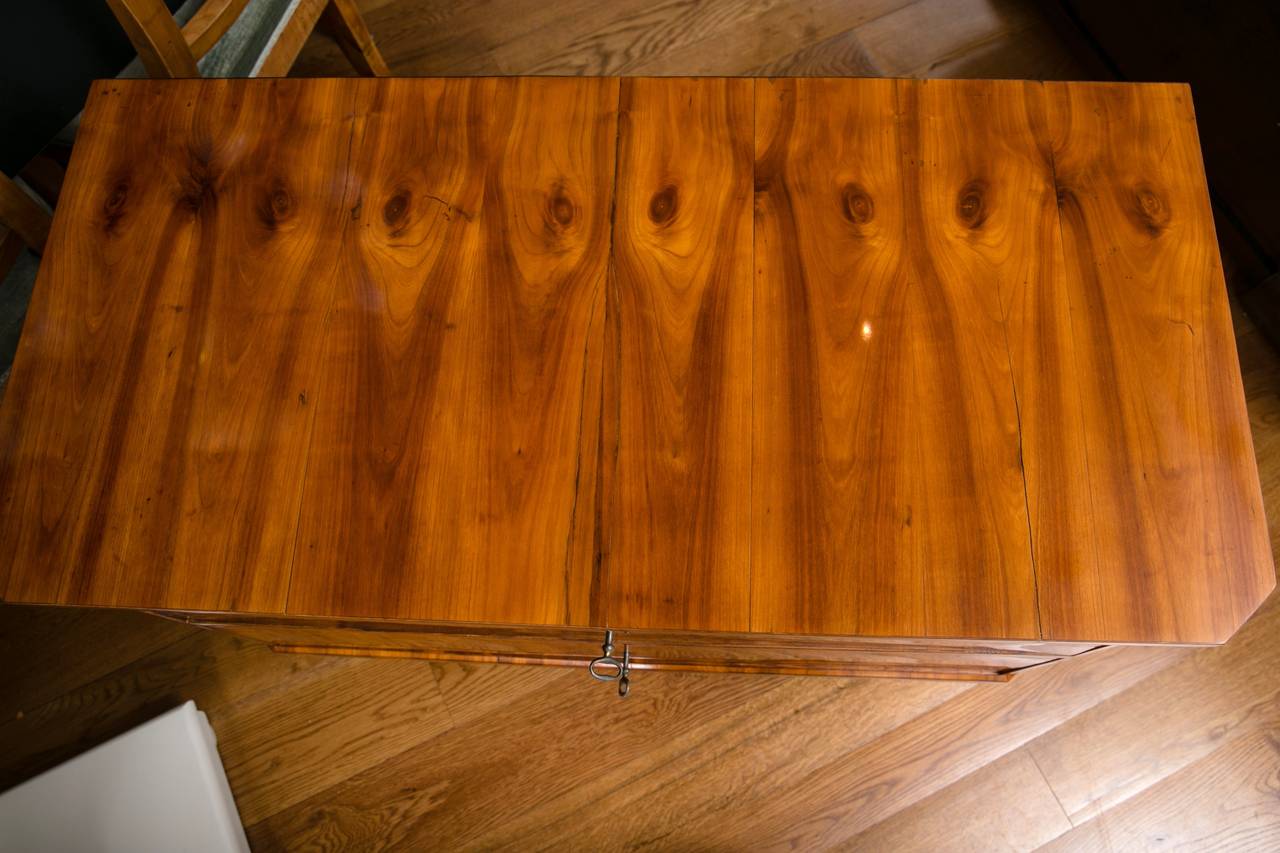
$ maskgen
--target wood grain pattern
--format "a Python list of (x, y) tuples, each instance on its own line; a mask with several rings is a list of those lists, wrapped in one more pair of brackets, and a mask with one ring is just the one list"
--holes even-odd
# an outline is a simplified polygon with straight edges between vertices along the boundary
[(182, 35), (196, 59), (203, 57), (230, 28), (248, 5), (248, 0), (205, 0), (181, 29)]
[(594, 629), (566, 629), (534, 626), (527, 629), (512, 630), (510, 626), (484, 626), (473, 623), (451, 626), (414, 626), (398, 622), (325, 624), (327, 620), (295, 618), (279, 622), (232, 620), (203, 620), (190, 623), (230, 632), (272, 645), (287, 644), (433, 652), (464, 650), (469, 653), (564, 658), (576, 656), (590, 658), (600, 655), (601, 633)]
[(107, 0), (107, 4), (136, 50), (148, 76), (154, 79), (177, 78), (195, 78), (200, 76), (195, 55), (163, 0)]
[(299, 0), (294, 5), (287, 20), (283, 21), (274, 35), (274, 41), (268, 45), (268, 52), (260, 58), (253, 72), (253, 76), (266, 78), (287, 76), (296, 58), (329, 4), (329, 0)]
[[(569, 836), (580, 838), (590, 830), (607, 830), (581, 818), (592, 802), (576, 773), (587, 770), (602, 783), (632, 777), (640, 766), (661, 771), (662, 762), (653, 749), (673, 758), (714, 731), (735, 723), (759, 731), (766, 721), (754, 716), (766, 691), (758, 678), (729, 678), (724, 690), (705, 690), (716, 676), (679, 675), (687, 691), (679, 701), (681, 724), (673, 729), (668, 714), (648, 701), (620, 703), (612, 690), (580, 691), (569, 688), (585, 675), (577, 671), (543, 682), (538, 689), (510, 695), (510, 700), (486, 715), (461, 720), (447, 739), (425, 740), (388, 763), (381, 771), (396, 774), (402, 783), (390, 798), (371, 774), (353, 779), (325, 793), (323, 800), (334, 807), (317, 809), (320, 797), (283, 811), (251, 831), (251, 844), (272, 849), (286, 840), (304, 847), (328, 838), (339, 847), (383, 848), (433, 846), (454, 850), (520, 846), (519, 836), (531, 839), (537, 825), (566, 817), (576, 824)], [(531, 712), (545, 726), (559, 729), (559, 748), (532, 761), (520, 759), (535, 752), (546, 731), (529, 725)], [(493, 797), (507, 804), (500, 814), (489, 807)], [(945, 689), (952, 685), (928, 685)]]
[(269, 695), (220, 719), (214, 716), (220, 747), (244, 758), (223, 762), (229, 782), (235, 786), (237, 812), (245, 825), (259, 821), (317, 793), (346, 778), (394, 757), (424, 736), (443, 733), (451, 727), (431, 669), (411, 660), (379, 660), (372, 666), (325, 665), (312, 658), (307, 661), (316, 667), (292, 690)]
[[(790, 797), (790, 792), (804, 790), (803, 800), (813, 798), (812, 775), (830, 762), (830, 756), (863, 748), (915, 718), (975, 688), (955, 683), (911, 681), (796, 679), (777, 686), (777, 692), (739, 694), (737, 705), (715, 721), (672, 728), (661, 743), (653, 743), (647, 760), (619, 768), (626, 782), (574, 792), (598, 814), (609, 814), (610, 823), (584, 822), (572, 809), (574, 798), (558, 798), (536, 818), (515, 820), (516, 831), (538, 839), (541, 850), (575, 846), (592, 849), (620, 849), (626, 844), (727, 850), (756, 845), (727, 843), (737, 823), (765, 803)], [(670, 675), (634, 680), (642, 692), (658, 679), (679, 684), (682, 706), (703, 683), (688, 676)], [(901, 688), (892, 704), (873, 701), (881, 683)], [(798, 714), (778, 713), (783, 702), (801, 710)], [(740, 691), (742, 679), (720, 679)], [(661, 705), (654, 705), (655, 713), (664, 713)], [(713, 777), (715, 785), (702, 784)]]
[[(985, 687), (943, 682), (644, 673), (625, 703), (603, 685), (583, 685), (580, 670), (425, 662), (437, 679), (453, 728), (420, 741), (402, 761), (378, 761), (379, 741), (359, 740), (372, 759), (364, 770), (249, 830), (257, 850), (375, 846), (383, 840), (411, 847), (478, 849), (738, 849), (727, 836), (766, 805), (776, 826), (799, 826), (817, 799), (849, 789), (838, 757), (883, 740), (887, 762), (924, 733), (951, 722), (956, 727), (929, 759), (904, 767), (884, 796), (872, 796), (843, 814), (862, 826), (890, 814), (883, 836), (871, 828), (864, 840), (889, 839), (901, 849), (950, 849), (978, 836), (985, 851), (1004, 839), (1025, 849), (1059, 826), (1030, 826), (1043, 813), (982, 798), (1005, 779), (1035, 785), (1030, 775), (959, 771), (1010, 755), (999, 727), (974, 750), (961, 748), (974, 739), (961, 718), (942, 714), (903, 733), (912, 720)], [(637, 23), (623, 4), (582, 3), (552, 25), (511, 34), (533, 14), (524, 0), (364, 0), (365, 15), (393, 67), (404, 74), (521, 73), (542, 62), (588, 65), (599, 57), (567, 53), (565, 44), (600, 45), (612, 30), (645, 45), (644, 67), (654, 73), (742, 72), (849, 28), (866, 3), (745, 4), (696, 34), (703, 41), (682, 47), (663, 23), (681, 20), (685, 2), (652, 4), (655, 13)], [(36, 641), (45, 665), (5, 668), (25, 650), (0, 649), (6, 698), (27, 711), (26, 724), (2, 740), (0, 767), (25, 760), (24, 744), (37, 739), (70, 756), (83, 722), (111, 700), (118, 719), (142, 720), (171, 684), (209, 708), (215, 729), (265, 691), (301, 692), (311, 672), (292, 668), (336, 660), (316, 657), (206, 653), (201, 645), (171, 652), (162, 665), (137, 642), (113, 643), (122, 614), (165, 630), (173, 625), (138, 614), (75, 613), (98, 628), (61, 629), (60, 608), (0, 607), (0, 640)], [(1221, 680), (1227, 692), (1211, 704), (1255, 708), (1280, 685), (1280, 673), (1251, 665), (1251, 657), (1200, 649), (1177, 658), (1180, 677), (1141, 677), (1061, 742), (1062, 751), (1108, 749), (1135, 731), (1143, 735), (1138, 749), (1101, 766), (1103, 784), (1132, 768), (1159, 770), (1166, 745), (1181, 753), (1189, 738), (1210, 742), (1216, 712), (1185, 718), (1194, 709), (1179, 693), (1188, 680), (1193, 701)], [(987, 39), (980, 33), (957, 53), (952, 23), (914, 17), (874, 40), (926, 67), (964, 70), (970, 57), (987, 58), (1002, 76), (1039, 76), (1042, 58), (1028, 55), (1025, 37), (993, 22)], [(1280, 497), (1280, 386), (1275, 353), (1239, 313), (1235, 322), (1267, 505)], [(1227, 832), (1252, 813), (1218, 808), (1225, 781), (1254, 762), (1216, 762), (1219, 783), (1179, 799), (1126, 797), (1131, 806), (1119, 826), (1163, 848), (1190, 837), (1173, 833), (1201, 815)], [(992, 718), (1016, 725), (1024, 718), (1027, 682), (1056, 676), (1050, 668), (1034, 670), (992, 690)], [(319, 37), (311, 39), (298, 66), (307, 73), (328, 76), (351, 72), (337, 46)], [(264, 775), (289, 774), (287, 729), (272, 743), (219, 744), (224, 761), (254, 764), (253, 750), (279, 748), (281, 764), (260, 763)], [(56, 713), (36, 710), (50, 671), (64, 678), (110, 676), (54, 702)], [(1062, 764), (1052, 783), (1069, 800), (1093, 785), (1087, 762)], [(947, 17), (979, 16), (988, 22), (1017, 3), (974, 0), (945, 8)], [(1280, 646), (1275, 600), (1250, 621), (1268, 650)], [(336, 690), (320, 724), (361, 713), (362, 697)], [(241, 642), (220, 632), (187, 630), (219, 649)], [(601, 753), (582, 747), (597, 730), (607, 739)], [(939, 776), (957, 781), (941, 789), (914, 781)], [(949, 819), (947, 836), (935, 834), (938, 815)], [(1087, 695), (1105, 699), (1095, 682), (1082, 684)], [(1170, 696), (1178, 698), (1170, 714), (1156, 713)], [(1250, 742), (1261, 753), (1274, 751), (1262, 738)], [(394, 693), (398, 674), (387, 672), (385, 687)], [(1043, 707), (1055, 707), (1060, 694), (1048, 693)], [(585, 16), (587, 6), (612, 13)], [(1009, 816), (993, 833), (990, 820)], [(856, 835), (844, 846), (860, 850)]]
[[(1024, 740), (1149, 674), (1168, 650), (1122, 649), (1097, 665), (1069, 662), (1008, 684), (898, 683), (900, 702), (870, 702), (881, 682), (802, 678), (793, 686), (775, 681), (774, 690), (788, 692), (804, 709), (799, 716), (778, 713), (777, 702), (761, 685), (770, 678), (642, 673), (633, 680), (632, 696), (622, 703), (601, 691), (577, 693), (560, 680), (518, 697), (484, 719), (461, 724), (446, 737), (421, 743), (373, 774), (354, 778), (261, 824), (250, 833), (253, 840), (341, 838), (348, 844), (431, 843), (455, 847), (621, 848), (618, 838), (634, 845), (678, 842), (727, 849), (833, 845), (1019, 746)], [(536, 731), (547, 726), (580, 734), (572, 743), (529, 760)], [(406, 818), (389, 822), (371, 819), (389, 804), (386, 778), (396, 778)], [(664, 699), (643, 692), (650, 678), (674, 685)], [(493, 820), (484, 805), (503, 801), (506, 819)], [(607, 824), (581, 820), (587, 808), (612, 817)], [(712, 788), (696, 783), (708, 772), (721, 781)], [(590, 767), (591, 785), (578, 780), (585, 767)], [(520, 734), (493, 740), (494, 731)], [(679, 713), (680, 726), (671, 727), (672, 713)]]
[(0, 423), (3, 566), (21, 565), (8, 590), (8, 599), (147, 607), (180, 602), (193, 609), (280, 611), (284, 608), (311, 418), (307, 398), (319, 377), (317, 355), (336, 259), (334, 235), (342, 230), (345, 164), (351, 133), (350, 90), (332, 84), (120, 81), (102, 84), (86, 112), (52, 237), (58, 244), (42, 266)]
[[(521, 80), (392, 81), (367, 89), (369, 111), (352, 168), (358, 188), (352, 239), (342, 257), (343, 288), (333, 309), (323, 361), (334, 366), (322, 392), (289, 607), (291, 613), (483, 621), (581, 624), (587, 622), (593, 566), (588, 553), (574, 544), (595, 535), (589, 523), (575, 524), (578, 495), (595, 493), (594, 483), (581, 481), (580, 456), (595, 454), (605, 281), (615, 134), (616, 81)], [(425, 117), (427, 126), (405, 122), (408, 117)]]
[[(983, 662), (934, 664), (925, 661), (898, 664), (853, 660), (842, 661), (798, 659), (777, 659), (757, 653), (749, 660), (655, 658), (632, 655), (630, 670), (632, 674), (649, 671), (703, 673), (913, 679), (977, 682), (1002, 682), (1011, 679), (1012, 673), (1000, 667), (987, 665)], [(577, 668), (584, 669), (590, 665), (594, 655), (586, 653), (565, 657), (447, 650), (441, 651), (395, 648), (310, 645), (282, 643), (271, 646), (273, 651), (288, 654), (381, 658), (476, 664), (499, 664)]]
[[(906, 245), (917, 261), (907, 284), (920, 295), (926, 319), (915, 331), (935, 342), (932, 385), (918, 366), (913, 375), (916, 417), (947, 434), (920, 434), (924, 457), (931, 460), (927, 480), (952, 483), (924, 496), (924, 506), (957, 515), (954, 529), (924, 517), (935, 531), (951, 530), (959, 541), (972, 540), (952, 556), (949, 548), (927, 550), (926, 617), (932, 632), (965, 636), (1040, 636), (1034, 570), (1022, 469), (1020, 411), (1002, 299), (1024, 281), (1041, 279), (1056, 267), (1053, 221), (1027, 213), (1042, 210), (1052, 184), (1052, 169), (1034, 125), (1043, 119), (1040, 85), (1021, 81), (898, 81), (899, 126), (902, 132), (903, 194), (908, 201)], [(954, 142), (957, 116), (964, 116), (965, 144)], [(975, 498), (977, 505), (968, 513), (959, 511)]]
[[(137, 52), (148, 76), (154, 79), (201, 77), (198, 63), (231, 28), (246, 8), (248, 0), (209, 0), (198, 7), (181, 30), (164, 0), (108, 0), (108, 4)], [(272, 23), (275, 27), (252, 71), (252, 77), (285, 77), (322, 16), (330, 31), (357, 71), (372, 76), (387, 75), (389, 71), (365, 24), (358, 7), (350, 0), (294, 0), (284, 11), (284, 17)]]
[[(998, 302), (999, 288), (982, 253), (1016, 253), (1007, 236), (1020, 213), (1016, 203), (986, 230), (986, 205), (994, 209), (986, 175), (1013, 158), (989, 151), (995, 163), (970, 162), (946, 144), (957, 107), (944, 101), (951, 90), (909, 81), (786, 80), (759, 83), (757, 146), (756, 306), (754, 462), (753, 628), (776, 631), (933, 636), (1036, 637), (1033, 579), (1019, 461), (1017, 415)], [(980, 98), (975, 86), (953, 84)]]
[(608, 472), (607, 549), (603, 570), (604, 620), (609, 625), (745, 631), (749, 626), (751, 370), (751, 209), (752, 81), (739, 80), (649, 80), (622, 81), (617, 195), (613, 233), (614, 338), (616, 354), (610, 365), (611, 398), (616, 396), (616, 456)]
[(1045, 638), (1142, 642), (1176, 637), (1186, 642), (1223, 642), (1276, 584), (1234, 348), (1230, 320), (1188, 89), (1182, 85), (1046, 84), (1064, 253), (1062, 292), (1031, 321), (1042, 385), (1024, 401), (1036, 419), (1028, 424), (1027, 482), (1037, 546)]
[[(624, 73), (720, 75), (765, 74), (764, 67), (778, 67), (778, 74), (795, 75), (803, 73), (795, 64), (788, 61), (796, 42), (827, 39), (843, 32), (850, 32), (908, 4), (911, 0), (865, 0), (856, 4), (843, 0), (817, 0), (803, 4), (780, 3), (766, 4), (747, 0), (739, 3), (719, 3), (719, 14), (695, 27), (688, 27), (683, 19), (673, 23), (680, 27), (680, 37), (659, 41), (662, 31), (657, 24), (649, 28), (627, 28), (632, 39), (649, 48), (643, 55), (626, 55), (630, 65)], [(650, 17), (660, 20), (662, 13)]]
[(1072, 826), (1026, 749), (1019, 749), (974, 772), (959, 782), (923, 799), (844, 843), (838, 849), (857, 851), (894, 851), (898, 853), (931, 853), (942, 850), (952, 853), (990, 853), (996, 851), (1030, 851), (1070, 830)]
[[(1209, 718), (1187, 718), (1194, 704), (1178, 701), (1171, 714), (1151, 713), (1190, 677), (1199, 696), (1217, 679), (1233, 684), (1223, 701), (1255, 707), (1278, 685), (1274, 674), (1234, 648), (1179, 650), (1172, 666), (1153, 673), (1137, 660), (1152, 650), (1129, 650), (1124, 656), (1140, 670), (1120, 694), (1099, 686), (1106, 663), (1079, 668), (1065, 692), (1060, 682), (1029, 706), (1028, 684), (1057, 677), (1052, 669), (1033, 670), (1009, 685), (995, 685), (986, 700), (994, 729), (964, 725), (974, 718), (970, 694), (985, 687), (941, 682), (641, 673), (627, 702), (618, 702), (604, 685), (594, 692), (580, 671), (451, 663), (429, 664), (448, 710), (423, 702), (421, 716), (399, 717), (387, 741), (377, 737), (341, 738), (342, 731), (365, 732), (370, 693), (397, 696), (408, 673), (377, 662), (279, 655), (226, 635), (115, 612), (0, 606), (0, 659), (15, 657), (7, 642), (29, 636), (31, 622), (47, 616), (47, 658), (81, 665), (60, 686), (53, 702), (25, 702), (32, 689), (44, 687), (48, 670), (11, 671), (10, 693), (27, 714), (0, 729), (0, 786), (15, 778), (9, 768), (27, 768), (27, 775), (165, 707), (164, 697), (193, 696), (211, 715), (225, 763), (259, 768), (232, 779), (233, 793), (278, 790), (294, 772), (291, 744), (304, 752), (317, 742), (293, 725), (276, 726), (269, 737), (226, 738), (227, 726), (249, 731), (239, 719), (264, 703), (289, 708), (287, 697), (310, 697), (316, 726), (336, 736), (326, 741), (351, 775), (249, 830), (260, 848), (296, 849), (305, 838), (399, 836), (410, 846), (430, 845), (435, 835), (450, 836), (460, 848), (624, 848), (629, 844), (730, 849), (733, 829), (763, 806), (771, 807), (775, 825), (800, 826), (816, 799), (848, 789), (847, 768), (836, 758), (849, 754), (899, 756), (922, 736), (946, 728), (951, 735), (931, 741), (932, 758), (904, 768), (884, 794), (853, 804), (842, 819), (872, 828), (837, 845), (842, 849), (880, 849), (878, 838), (905, 849), (950, 849), (987, 831), (992, 846), (1005, 837), (1018, 850), (1062, 825), (1037, 807), (1037, 791), (972, 808), (1007, 778), (1008, 737), (1024, 725), (1028, 708), (1077, 716), (1030, 743), (1032, 749), (1062, 733), (1081, 747), (1106, 749), (1138, 730), (1143, 742), (1112, 765), (1118, 771), (1156, 768), (1166, 745), (1181, 745), (1186, 722), (1197, 731)], [(1136, 789), (1115, 805), (1152, 835), (1191, 822), (1226, 830), (1250, 812), (1216, 807), (1223, 799), (1183, 797), (1177, 809), (1163, 808), (1165, 797), (1143, 798), (1131, 809)], [(596, 730), (624, 749), (626, 761), (601, 766), (600, 755), (563, 734)], [(1065, 797), (1093, 785), (1090, 763), (1045, 770)], [(99, 640), (119, 628), (122, 617), (163, 630), (165, 638), (117, 645)], [(430, 774), (433, 756), (456, 753), (459, 759), (444, 774), (449, 785), (406, 793), (406, 767), (416, 783)], [(1249, 626), (1255, 648), (1275, 646), (1280, 610), (1270, 604)], [(541, 776), (571, 781), (532, 802), (524, 798), (523, 787)], [(1253, 758), (1219, 765), (1218, 784), (1241, 778)], [(55, 630), (55, 617), (75, 612), (86, 630)], [(1257, 731), (1231, 727), (1209, 750)], [(411, 740), (404, 758), (386, 758), (385, 746)], [(936, 818), (949, 820), (955, 842), (940, 840)], [(169, 641), (169, 628), (192, 631), (192, 642)], [(349, 798), (354, 788), (370, 790), (364, 805)], [(1018, 771), (1019, 784), (1039, 788), (1040, 783)], [(1200, 777), (1195, 771), (1176, 776), (1179, 785)], [(1273, 751), (1264, 739), (1249, 739), (1264, 752)], [(932, 781), (939, 775), (955, 783), (940, 788)], [(272, 808), (270, 798), (257, 800), (253, 808)], [(474, 809), (501, 819), (478, 821)], [(581, 820), (588, 803), (597, 821)], [(1271, 394), (1258, 415), (1276, 407)], [(420, 827), (405, 815), (426, 815)], [(912, 722), (936, 710), (926, 723)]]
[[(1004, 679), (1010, 673), (1091, 651), (1088, 645), (1004, 642), (978, 643), (950, 640), (855, 639), (718, 632), (685, 632), (662, 629), (645, 631), (614, 630), (615, 648), (628, 647), (636, 670), (748, 672), (829, 675), (884, 675), (932, 678)], [(585, 666), (600, 653), (600, 634), (594, 629), (541, 626), (518, 627), (472, 623), (437, 625), (381, 620), (371, 621), (300, 618), (240, 617), (218, 618), (203, 614), (190, 616), (191, 624), (215, 628), (263, 642), (283, 651), (479, 662)]]
[[(865, 76), (996, 77), (1043, 79), (1081, 79), (1082, 72), (1047, 16), (1033, 4), (1011, 0), (813, 0), (801, 4), (766, 0), (721, 0), (712, 4), (667, 0), (658, 3), (624, 0), (603, 5), (592, 0), (569, 0), (533, 8), (523, 0), (458, 0), (445, 4), (423, 0), (363, 0), (360, 4), (381, 48), (399, 76), (515, 74), (688, 75), (848, 75), (861, 68)], [(338, 46), (326, 39), (310, 39), (294, 73), (315, 77), (351, 73)]]
[(1047, 853), (1108, 853), (1149, 850), (1157, 845), (1170, 849), (1243, 851), (1253, 853), (1275, 850), (1280, 842), (1280, 726), (1227, 741), (1210, 755), (1099, 817), (1080, 824), (1042, 848)]
[(351, 64), (360, 73), (369, 76), (390, 76), (390, 70), (376, 45), (354, 0), (329, 0), (322, 14), (320, 22), (336, 41)]
[(697, 662), (681, 632), (755, 638), (763, 665), (802, 659), (805, 652), (767, 653), (779, 634), (914, 640), (1219, 643), (1245, 620), (1275, 582), (1189, 103), (1180, 87), (972, 81), (459, 78), (415, 80), (120, 83), (94, 90), (0, 421), (0, 580), (12, 600), (411, 622), (650, 632), (671, 661)]
[[(885, 737), (824, 764), (799, 783), (810, 788), (807, 806), (797, 810), (794, 803), (765, 804), (727, 833), (726, 846), (770, 850), (829, 848), (846, 841), (900, 810), (905, 802), (914, 802), (938, 791), (986, 763), (1015, 750), (1035, 736), (1163, 668), (1184, 651), (1180, 649), (1120, 648), (1066, 661), (1038, 671), (1040, 678), (1015, 679), (1007, 685), (978, 685), (956, 699), (918, 717)], [(942, 763), (946, 772), (933, 772)], [(788, 819), (779, 819), (784, 808)]]
[(1145, 683), (1143, 690), (1125, 692), (1032, 742), (1029, 749), (1069, 818), (1079, 825), (1203, 759), (1229, 739), (1237, 739), (1280, 728), (1280, 648), (1267, 629), (1267, 620), (1253, 619), (1229, 643), (1186, 658)]

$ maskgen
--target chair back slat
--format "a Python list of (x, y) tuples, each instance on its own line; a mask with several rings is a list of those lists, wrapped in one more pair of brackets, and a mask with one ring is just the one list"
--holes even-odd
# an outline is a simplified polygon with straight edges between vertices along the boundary
[(245, 9), (250, 0), (206, 0), (181, 30), (183, 36), (197, 60), (205, 55), (230, 28)]
[(151, 78), (220, 77), (285, 77), (317, 24), (322, 22), (358, 71), (374, 76), (390, 74), (356, 5), (352, 0), (206, 0), (181, 27), (163, 0), (105, 0), (135, 48), (141, 64)]
[(163, 0), (105, 0), (133, 44), (149, 76), (153, 78), (201, 77), (197, 65), (197, 59)]

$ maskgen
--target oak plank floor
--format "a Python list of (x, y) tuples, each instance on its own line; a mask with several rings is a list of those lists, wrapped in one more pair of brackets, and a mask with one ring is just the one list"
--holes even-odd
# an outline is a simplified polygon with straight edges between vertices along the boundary
[[(1274, 849), (1280, 842), (1277, 778), (1280, 773), (1280, 604), (1273, 597), (1228, 646), (1203, 650), (1119, 649), (1025, 674), (1009, 684), (641, 673), (626, 702), (574, 670), (272, 654), (259, 644), (134, 613), (0, 606), (0, 783), (4, 788), (191, 697), (208, 713), (255, 849), (620, 849), (743, 849), (832, 847), (855, 850), (1130, 849)], [(403, 75), (496, 74), (837, 74), (1068, 79), (1086, 76), (1031, 2), (972, 0), (721, 0), (617, 0), (532, 4), (509, 0), (365, 0), (366, 18), (394, 72)], [(1234, 326), (1274, 544), (1280, 540), (1280, 358), (1238, 311)], [(296, 66), (302, 75), (349, 73), (337, 47), (317, 35)]]

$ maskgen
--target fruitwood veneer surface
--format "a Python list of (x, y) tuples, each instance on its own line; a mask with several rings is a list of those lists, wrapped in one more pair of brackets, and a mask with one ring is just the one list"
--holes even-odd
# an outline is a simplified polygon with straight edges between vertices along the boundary
[(1223, 642), (1275, 585), (1272, 561), (1189, 92), (1181, 85), (819, 79), (473, 78), (376, 80), (108, 81), (93, 86), (0, 419), (0, 591), (11, 601), (310, 616), (637, 629), (1100, 642)]

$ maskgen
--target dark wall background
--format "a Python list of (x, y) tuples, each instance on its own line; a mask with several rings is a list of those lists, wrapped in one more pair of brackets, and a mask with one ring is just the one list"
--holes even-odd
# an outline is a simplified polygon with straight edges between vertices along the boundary
[(1060, 0), (1061, 7), (1117, 78), (1136, 81), (1179, 81), (1191, 83), (1206, 169), (1214, 199), (1219, 236), (1236, 292), (1245, 292), (1280, 269), (1280, 2), (1271, 0)]
[[(81, 110), (91, 80), (115, 76), (135, 55), (130, 43), (103, 0), (0, 0), (0, 141), (0, 170), (12, 176)], [(180, 0), (166, 0), (170, 8), (177, 8)]]

